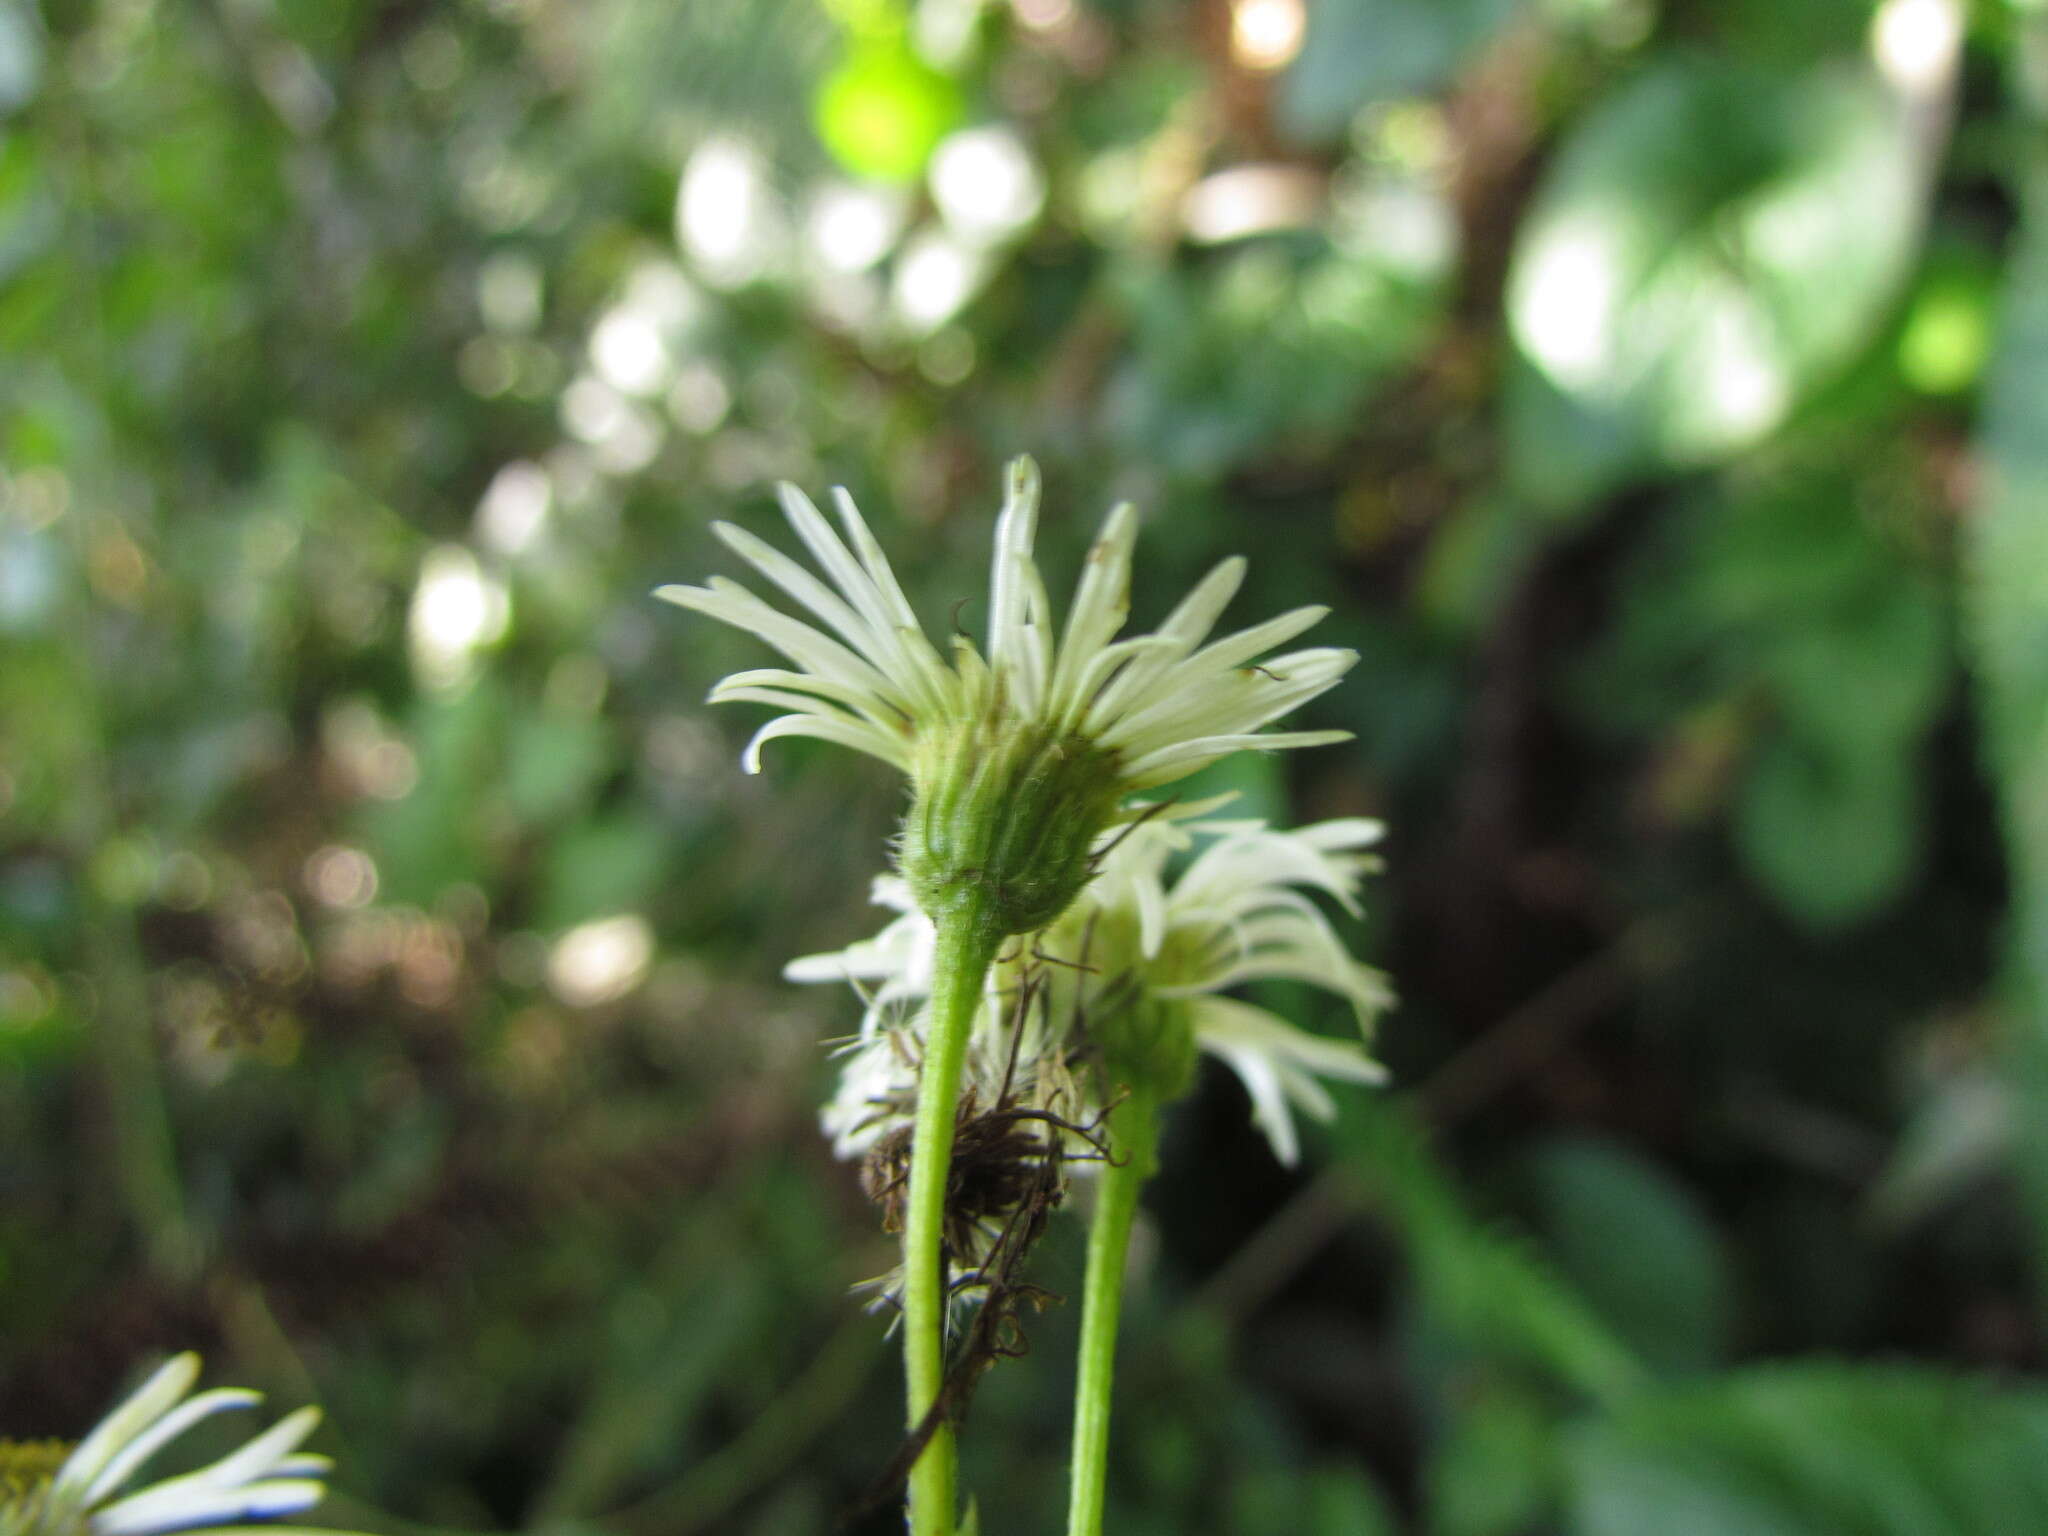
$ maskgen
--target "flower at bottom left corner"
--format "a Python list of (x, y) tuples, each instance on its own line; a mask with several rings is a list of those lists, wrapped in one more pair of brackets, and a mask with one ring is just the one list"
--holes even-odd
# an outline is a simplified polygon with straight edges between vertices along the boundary
[[(66, 1454), (60, 1442), (0, 1442), (0, 1536), (158, 1536), (175, 1531), (195, 1536), (299, 1513), (316, 1506), (326, 1492), (321, 1478), (333, 1468), (330, 1458), (298, 1450), (320, 1419), (318, 1408), (300, 1408), (209, 1466), (124, 1492), (156, 1454), (197, 1423), (219, 1412), (254, 1406), (262, 1395), (245, 1389), (217, 1388), (189, 1395), (200, 1374), (200, 1357), (188, 1352), (170, 1359)], [(273, 1524), (265, 1536), (290, 1536)]]

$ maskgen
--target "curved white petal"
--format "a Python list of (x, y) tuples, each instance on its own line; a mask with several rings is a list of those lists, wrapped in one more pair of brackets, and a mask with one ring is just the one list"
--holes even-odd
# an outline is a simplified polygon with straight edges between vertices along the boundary
[(1125, 765), (1125, 778), (1133, 789), (1153, 788), (1183, 776), (1240, 750), (1278, 750), (1336, 744), (1352, 739), (1353, 733), (1341, 730), (1310, 731), (1236, 735), (1203, 738), (1159, 749)]
[(163, 1364), (146, 1382), (95, 1427), (67, 1458), (52, 1482), (54, 1492), (84, 1494), (121, 1450), (182, 1399), (199, 1375), (200, 1363), (198, 1355), (186, 1351)]
[(760, 772), (760, 751), (769, 741), (788, 736), (807, 736), (835, 742), (891, 763), (900, 768), (907, 766), (900, 745), (885, 733), (867, 725), (847, 720), (825, 718), (816, 714), (783, 716), (771, 721), (754, 734), (743, 751), (741, 764), (749, 774)]
[(185, 1400), (163, 1415), (114, 1455), (86, 1489), (86, 1500), (96, 1503), (118, 1489), (158, 1450), (194, 1424), (218, 1411), (255, 1405), (262, 1400), (259, 1393), (243, 1389), (214, 1389)]
[(1137, 521), (1135, 508), (1125, 502), (1112, 510), (1086, 556), (1064, 632), (1049, 690), (1048, 711), (1066, 716), (1089, 688), (1090, 669), (1124, 624), (1129, 612), (1130, 576)]
[(145, 1536), (149, 1533), (181, 1531), (189, 1527), (265, 1519), (301, 1512), (319, 1503), (325, 1492), (322, 1483), (307, 1479), (284, 1479), (221, 1487), (186, 1485), (182, 1479), (145, 1490), (91, 1515), (91, 1523), (96, 1536)]
[(1252, 1103), (1254, 1124), (1265, 1134), (1278, 1160), (1285, 1166), (1293, 1167), (1299, 1160), (1299, 1141), (1278, 1072), (1266, 1055), (1257, 1050), (1226, 1042), (1218, 1042), (1207, 1047), (1228, 1064), (1242, 1082)]

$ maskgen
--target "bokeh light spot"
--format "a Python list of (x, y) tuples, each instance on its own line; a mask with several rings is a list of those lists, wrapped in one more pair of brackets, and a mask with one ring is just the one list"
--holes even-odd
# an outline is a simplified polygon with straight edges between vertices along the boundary
[(721, 137), (704, 141), (690, 156), (681, 179), (677, 210), (678, 239), (708, 281), (725, 288), (737, 287), (762, 275), (782, 238), (781, 215), (767, 185), (765, 168), (757, 151), (739, 139)]
[(553, 496), (551, 480), (543, 467), (529, 460), (517, 460), (500, 467), (480, 501), (475, 514), (475, 530), (479, 542), (496, 553), (509, 557), (523, 553), (533, 545), (545, 526)]
[(305, 886), (322, 905), (340, 909), (356, 909), (367, 905), (374, 899), (378, 886), (377, 868), (369, 855), (361, 850), (339, 845), (328, 845), (319, 849), (307, 859), (304, 872)]
[(909, 181), (919, 175), (942, 138), (956, 125), (963, 109), (956, 84), (921, 60), (898, 39), (858, 44), (848, 58), (821, 83), (814, 100), (814, 121), (821, 142), (843, 168), (858, 177), (889, 182)]
[(547, 963), (547, 979), (556, 996), (571, 1006), (590, 1007), (617, 1000), (631, 991), (645, 976), (653, 955), (653, 934), (646, 920), (637, 914), (623, 914), (582, 924), (562, 935), (551, 948)]
[(1952, 394), (1968, 389), (1979, 379), (1988, 358), (1992, 337), (1990, 318), (1980, 294), (1953, 287), (1935, 289), (1923, 295), (1909, 314), (1899, 340), (1898, 365), (1903, 378), (1916, 389), (1931, 394)]
[(509, 622), (509, 600), (503, 587), (484, 573), (471, 551), (459, 545), (441, 545), (430, 551), (423, 562), (410, 613), (409, 634), (415, 671), (426, 686), (439, 690), (455, 689), (469, 679), (476, 650), (502, 636)]
[(1044, 204), (1045, 186), (1036, 164), (1019, 134), (1004, 126), (991, 126), (961, 131), (946, 138), (933, 156), (929, 180), (933, 197), (948, 227), (966, 242), (981, 244), (997, 242), (1032, 222)]
[(1923, 95), (1947, 78), (1955, 64), (1963, 33), (1963, 15), (1956, 0), (1884, 0), (1871, 19), (1870, 47), (1879, 71), (1893, 86), (1909, 95)]
[(850, 273), (866, 271), (888, 253), (901, 233), (903, 222), (903, 199), (882, 189), (830, 182), (813, 193), (806, 231), (819, 261), (832, 271)]
[(1276, 71), (1292, 61), (1301, 50), (1306, 28), (1306, 12), (1302, 0), (1237, 0), (1232, 8), (1231, 41), (1232, 58), (1242, 67), (1261, 72)]

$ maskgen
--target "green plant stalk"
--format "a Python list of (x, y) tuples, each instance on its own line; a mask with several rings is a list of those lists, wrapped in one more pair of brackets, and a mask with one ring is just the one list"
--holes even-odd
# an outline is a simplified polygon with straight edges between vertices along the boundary
[[(954, 909), (939, 920), (913, 1136), (903, 1240), (903, 1321), (908, 1425), (914, 1434), (940, 1396), (944, 1381), (947, 1280), (942, 1244), (946, 1199), (963, 1063), (987, 973), (1002, 938), (977, 908)], [(912, 1536), (954, 1536), (957, 1453), (951, 1425), (942, 1420), (908, 1476)]]
[(1158, 1114), (1151, 1094), (1134, 1089), (1111, 1115), (1115, 1156), (1103, 1166), (1087, 1251), (1073, 1434), (1068, 1536), (1102, 1536), (1108, 1444), (1115, 1350), (1129, 1242), (1140, 1191), (1156, 1166)]

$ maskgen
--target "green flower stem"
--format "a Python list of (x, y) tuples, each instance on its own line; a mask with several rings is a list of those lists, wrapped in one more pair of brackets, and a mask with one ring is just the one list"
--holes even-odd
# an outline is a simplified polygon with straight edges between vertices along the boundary
[(1129, 1241), (1140, 1190), (1156, 1166), (1158, 1116), (1154, 1097), (1135, 1088), (1110, 1116), (1116, 1158), (1103, 1166), (1088, 1246), (1074, 1416), (1069, 1536), (1102, 1536), (1107, 1457), (1115, 1349)]
[[(913, 1136), (903, 1240), (903, 1316), (908, 1425), (915, 1432), (942, 1391), (946, 1365), (944, 1328), (947, 1308), (947, 1279), (942, 1246), (945, 1206), (963, 1062), (988, 971), (1001, 941), (981, 912), (970, 907), (948, 912), (938, 923), (933, 979)], [(912, 1536), (954, 1536), (956, 1452), (951, 1426), (942, 1420), (908, 1477)]]

